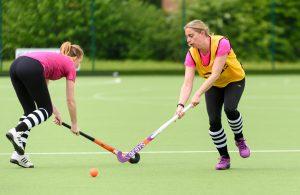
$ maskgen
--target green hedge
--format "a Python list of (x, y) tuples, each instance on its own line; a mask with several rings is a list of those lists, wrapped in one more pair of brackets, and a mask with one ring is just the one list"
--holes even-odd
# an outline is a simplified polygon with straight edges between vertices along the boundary
[[(92, 47), (92, 41), (96, 42), (96, 58), (115, 59), (155, 59), (159, 60), (166, 59), (178, 59), (178, 54), (173, 50), (180, 50), (180, 36), (181, 30), (180, 21), (174, 17), (169, 17), (160, 9), (157, 6), (137, 0), (95, 0), (93, 5), (92, 1), (78, 0), (58, 0), (54, 1), (46, 0), (12, 0), (8, 1), (2, 1), (3, 11), (3, 55), (5, 59), (11, 59), (14, 55), (15, 48), (22, 47), (58, 47), (63, 41), (68, 40), (80, 44), (88, 55), (92, 55), (91, 51)], [(95, 40), (91, 40), (93, 31), (95, 35)]]
[(201, 19), (209, 24), (213, 32), (227, 36), (230, 40), (233, 47), (241, 58), (251, 60), (256, 60), (260, 59), (269, 60), (272, 58), (272, 51), (275, 55), (275, 60), (280, 61), (294, 61), (300, 59), (300, 49), (298, 41), (300, 38), (299, 28), (300, 30), (300, 16), (299, 12), (300, 8), (300, 0), (250, 0), (252, 1), (236, 0), (217, 1), (215, 0), (203, 0), (198, 5), (192, 5), (189, 9), (189, 20), (197, 18)]
[[(15, 48), (24, 47), (59, 47), (62, 42), (68, 40), (81, 45), (88, 56), (100, 59), (142, 59), (165, 60), (180, 60), (182, 56), (182, 37), (183, 33), (181, 11), (170, 15), (163, 12), (156, 1), (136, 0), (93, 0), (88, 1), (84, 0), (58, 0), (54, 1), (46, 0), (11, 0), (2, 2), (2, 39), (3, 45), (2, 52), (4, 59), (13, 59)], [(295, 61), (300, 59), (300, 50), (299, 46), (300, 35), (299, 31), (300, 27), (300, 0), (254, 0), (250, 1), (238, 0), (187, 0), (187, 20), (200, 19), (208, 23), (213, 32), (227, 36), (239, 57), (246, 60), (271, 60), (273, 51), (277, 61)], [(274, 4), (274, 12), (271, 10)], [(95, 42), (95, 50), (92, 49)]]

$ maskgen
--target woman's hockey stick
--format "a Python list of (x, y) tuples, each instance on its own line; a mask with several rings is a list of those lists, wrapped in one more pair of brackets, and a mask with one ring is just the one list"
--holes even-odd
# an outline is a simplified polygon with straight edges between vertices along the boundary
[[(155, 131), (149, 136), (146, 138), (141, 142), (134, 148), (128, 153), (125, 155), (120, 151), (118, 151), (117, 156), (119, 161), (122, 163), (129, 161), (132, 158), (141, 150), (148, 144), (160, 133), (167, 127), (177, 119), (178, 119), (178, 115), (175, 115)], [(192, 106), (192, 104), (190, 104), (184, 108), (183, 111), (184, 112), (188, 111)]]
[[(87, 139), (91, 141), (108, 151), (116, 155), (117, 155), (121, 152), (122, 154), (122, 152), (111, 146), (98, 139), (96, 139), (93, 137), (81, 131), (79, 131), (79, 134)], [(128, 161), (133, 164), (138, 163), (140, 159), (140, 155), (138, 153), (134, 153), (136, 154), (132, 156), (134, 157), (130, 157)], [(63, 122), (62, 125), (67, 128), (70, 129), (71, 129), (71, 126)]]

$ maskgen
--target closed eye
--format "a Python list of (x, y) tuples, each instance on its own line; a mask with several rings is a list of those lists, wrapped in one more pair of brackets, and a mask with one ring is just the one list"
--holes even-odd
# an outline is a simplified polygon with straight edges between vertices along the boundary
[(195, 37), (194, 36), (193, 34), (190, 34), (186, 36), (186, 39), (191, 38)]

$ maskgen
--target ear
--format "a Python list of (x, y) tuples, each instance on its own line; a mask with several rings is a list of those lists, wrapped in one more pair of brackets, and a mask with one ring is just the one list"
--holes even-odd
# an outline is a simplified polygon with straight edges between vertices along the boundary
[(203, 29), (200, 33), (201, 35), (206, 36), (205, 30), (204, 32)]
[(71, 57), (72, 61), (75, 62), (77, 61), (77, 57)]

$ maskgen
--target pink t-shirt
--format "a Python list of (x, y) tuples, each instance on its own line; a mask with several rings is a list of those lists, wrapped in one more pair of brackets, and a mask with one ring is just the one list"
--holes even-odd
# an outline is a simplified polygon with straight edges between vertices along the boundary
[(66, 56), (59, 53), (51, 52), (30, 52), (32, 53), (27, 53), (23, 55), (34, 59), (39, 61), (42, 65), (44, 69), (44, 75), (46, 79), (53, 80), (57, 80), (65, 76), (67, 80), (71, 80), (75, 82), (76, 76), (76, 71), (74, 63), (70, 58)]
[[(216, 53), (217, 58), (218, 56), (222, 56), (226, 54), (229, 54), (231, 48), (230, 43), (228, 39), (223, 38), (220, 42)], [(190, 67), (195, 67), (195, 63), (191, 56), (189, 52), (187, 52), (184, 65)], [(210, 60), (210, 51), (206, 54), (202, 54), (204, 53), (200, 52), (200, 55), (203, 65), (206, 66), (209, 64)]]

